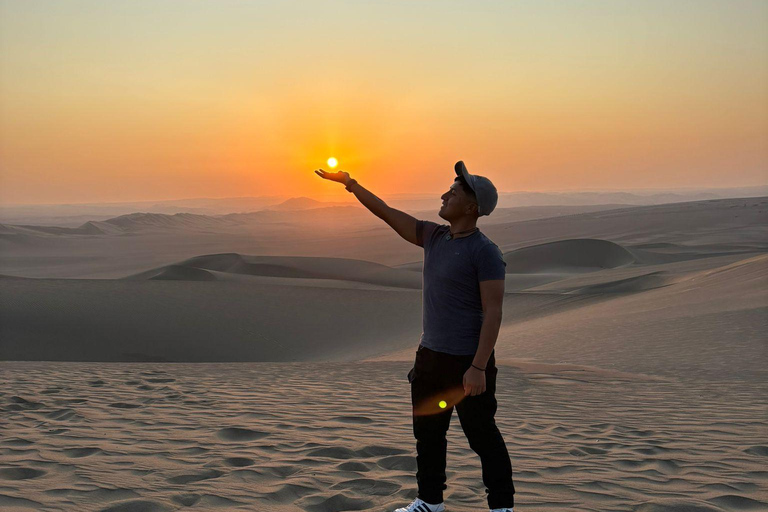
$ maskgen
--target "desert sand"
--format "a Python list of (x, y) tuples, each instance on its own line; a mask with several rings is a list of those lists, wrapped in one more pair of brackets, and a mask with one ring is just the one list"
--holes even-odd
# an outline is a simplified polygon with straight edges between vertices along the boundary
[[(300, 213), (275, 211), (262, 223), (247, 217), (142, 216), (94, 222), (76, 232), (37, 226), (3, 225), (0, 289), (0, 429), (0, 508), (7, 510), (159, 511), (168, 510), (387, 511), (415, 498), (415, 454), (407, 378), (421, 331), (421, 248), (410, 245), (367, 212), (358, 210), (344, 230), (337, 227), (349, 207), (329, 207)], [(499, 367), (497, 421), (511, 455), (516, 488), (515, 511), (590, 511), (692, 512), (768, 510), (768, 342), (768, 197), (609, 208), (571, 214), (562, 212), (478, 226), (503, 249), (507, 270), (503, 324), (495, 350)], [(479, 462), (454, 419), (449, 435), (447, 511), (486, 510)]]

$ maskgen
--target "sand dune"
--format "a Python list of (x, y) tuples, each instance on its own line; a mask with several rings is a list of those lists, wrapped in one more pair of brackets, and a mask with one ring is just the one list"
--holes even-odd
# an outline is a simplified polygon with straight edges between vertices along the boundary
[[(197, 256), (139, 272), (118, 280), (4, 279), (0, 298), (4, 312), (2, 357), (7, 359), (197, 361), (276, 361), (371, 357), (411, 346), (420, 336), (421, 261), (394, 268), (374, 262), (344, 258), (254, 255), (235, 253), (220, 253)], [(591, 315), (594, 308), (610, 308), (606, 301), (623, 300), (624, 295), (643, 294), (666, 288), (672, 296), (682, 283), (697, 273), (759, 254), (759, 245), (735, 217), (725, 232), (733, 238), (705, 244), (658, 242), (627, 244), (593, 238), (561, 240), (506, 250), (507, 274), (504, 328), (516, 329), (534, 319), (555, 323), (564, 315)], [(339, 322), (347, 316), (357, 328), (337, 334)], [(275, 307), (292, 314), (290, 329), (282, 323), (288, 316), (274, 314)], [(701, 205), (682, 204), (672, 211), (699, 209)], [(374, 344), (367, 340), (365, 328), (378, 334)], [(626, 213), (604, 212), (588, 214), (624, 217)], [(561, 329), (546, 327), (542, 340)], [(583, 215), (573, 215), (574, 223), (587, 222)], [(253, 341), (256, 332), (271, 342)], [(35, 321), (36, 315), (50, 317), (43, 323)], [(531, 350), (541, 356), (545, 352), (532, 345)], [(728, 205), (718, 203), (713, 206), (718, 211)], [(116, 341), (108, 344), (99, 343), (104, 338)], [(211, 336), (221, 341), (211, 345)], [(650, 327), (662, 328), (651, 320)], [(560, 217), (548, 220), (559, 224)]]
[(145, 278), (155, 280), (175, 280), (198, 281), (211, 281), (216, 280), (215, 275), (207, 270), (183, 265), (169, 265), (159, 269), (155, 269), (130, 278), (135, 278), (147, 276), (152, 276)]
[[(4, 279), (0, 300), (4, 316), (0, 357), (5, 359), (199, 361), (266, 361), (368, 358), (413, 346), (421, 333), (420, 273), (365, 262), (333, 258), (266, 257), (231, 254), (206, 255), (117, 280)], [(517, 340), (508, 348), (523, 357), (534, 354), (543, 362), (567, 354), (582, 365), (601, 358), (599, 344), (620, 342), (608, 334), (588, 334), (609, 327), (637, 340), (635, 347), (654, 345), (640, 360), (623, 361), (610, 354), (612, 367), (625, 369), (663, 354), (665, 338), (686, 339), (690, 343), (670, 350), (697, 350), (699, 327), (713, 322), (709, 350), (725, 350), (733, 336), (724, 331), (731, 316), (742, 315), (747, 326), (756, 326), (768, 302), (759, 285), (766, 283), (766, 262), (760, 255), (747, 258), (735, 254), (650, 265), (640, 262), (609, 269), (580, 267), (574, 272), (508, 274), (503, 326), (498, 349), (505, 350), (504, 338)], [(667, 325), (651, 320), (637, 327), (647, 300), (654, 312), (659, 304), (668, 304), (666, 312), (678, 310), (689, 318), (705, 315), (705, 323), (676, 326), (666, 333)], [(731, 280), (720, 284), (728, 290), (709, 290), (707, 309), (700, 312), (692, 303), (678, 304), (675, 298), (695, 283), (697, 287), (724, 272)], [(576, 346), (542, 345), (541, 341), (567, 333), (567, 340), (581, 330), (595, 348), (580, 355)], [(759, 347), (754, 332), (736, 341), (754, 358)], [(588, 319), (606, 317), (605, 311), (615, 312), (610, 322), (593, 326)], [(540, 252), (559, 244), (537, 247), (541, 261), (555, 261)], [(535, 324), (538, 331), (515, 338), (517, 331), (526, 333)], [(520, 347), (521, 339), (538, 340), (529, 346)], [(748, 296), (753, 299), (740, 308), (735, 307)], [(41, 315), (48, 318), (44, 323), (33, 320)], [(726, 272), (731, 264), (742, 270)]]
[(323, 279), (315, 286), (285, 283), (285, 278), (253, 284), (248, 276), (244, 279), (207, 281), (195, 280), (103, 280), (1, 279), (0, 308), (2, 313), (0, 360), (178, 361), (255, 361), (348, 360), (412, 345), (417, 340), (421, 321), (420, 290), (376, 286), (363, 283), (353, 287)]
[[(0, 506), (5, 510), (81, 510), (85, 512), (200, 510), (234, 510), (292, 512), (388, 511), (415, 498), (415, 460), (406, 375), (410, 362), (346, 363), (160, 364), (0, 363), (0, 409), (4, 418), (0, 452)], [(497, 423), (508, 444), (516, 484), (515, 509), (525, 512), (635, 510), (658, 512), (764, 510), (768, 505), (764, 412), (767, 405), (764, 389), (755, 383), (720, 381), (716, 374), (696, 381), (651, 380), (625, 375), (606, 376), (565, 365), (499, 367)], [(455, 417), (449, 432), (446, 504), (452, 512), (486, 511), (479, 459), (467, 444)]]
[(565, 240), (521, 248), (505, 254), (504, 258), (507, 264), (507, 273), (524, 273), (545, 271), (566, 270), (573, 272), (595, 270), (607, 268), (615, 268), (633, 263), (635, 259), (631, 253), (619, 245), (606, 240), (588, 239), (578, 239), (574, 240)]
[[(330, 207), (294, 212), (259, 212), (222, 216), (227, 221), (213, 227), (206, 221), (192, 227), (151, 227), (138, 222), (128, 231), (111, 224), (106, 224), (122, 231), (108, 235), (55, 235), (8, 226), (0, 234), (0, 273), (28, 277), (87, 278), (112, 279), (175, 263), (204, 254), (231, 252), (269, 256), (307, 256), (358, 259), (395, 267), (418, 268), (423, 256), (421, 248), (406, 242), (380, 220), (363, 208)], [(564, 215), (559, 207), (552, 208), (553, 217), (496, 224), (480, 221), (479, 227), (507, 253), (525, 247), (571, 239), (597, 239), (619, 244), (643, 262), (662, 263), (729, 253), (743, 254), (768, 250), (768, 199), (748, 198), (673, 204)], [(670, 250), (657, 244), (676, 245)], [(547, 215), (543, 209), (537, 215)], [(94, 223), (101, 229), (105, 224)]]
[(421, 277), (409, 272), (366, 261), (338, 258), (321, 258), (278, 256), (252, 256), (229, 253), (198, 256), (173, 265), (151, 270), (125, 277), (132, 280), (153, 279), (210, 280), (216, 279), (215, 274), (205, 271), (216, 271), (224, 273), (271, 277), (321, 279), (331, 279), (345, 281), (354, 281), (386, 286), (414, 289), (421, 289)]
[[(421, 330), (420, 249), (375, 229), (352, 229), (336, 237), (316, 230), (309, 238), (254, 238), (255, 252), (223, 244), (220, 233), (175, 238), (173, 229), (116, 236), (33, 233), (6, 225), (0, 232), (26, 238), (22, 246), (40, 251), (6, 253), (0, 286), (0, 359), (91, 360), (99, 363), (12, 361), (0, 362), (0, 507), (4, 510), (71, 510), (123, 512), (184, 510), (261, 510), (283, 512), (383, 511), (405, 504), (415, 496), (415, 462), (407, 378)], [(625, 209), (487, 226), (488, 235), (502, 246), (508, 266), (503, 322), (496, 348), (499, 373), (497, 423), (507, 441), (515, 474), (516, 510), (536, 512), (630, 510), (657, 512), (760, 510), (768, 508), (765, 423), (768, 346), (768, 247), (764, 200), (760, 198)], [(454, 421), (449, 434), (447, 505), (452, 512), (485, 510), (479, 461)], [(40, 258), (39, 273), (55, 263), (54, 272), (76, 277), (96, 267), (118, 279), (18, 278), (27, 254)], [(103, 247), (111, 259), (93, 255), (93, 247)], [(328, 220), (314, 211), (316, 226)]]

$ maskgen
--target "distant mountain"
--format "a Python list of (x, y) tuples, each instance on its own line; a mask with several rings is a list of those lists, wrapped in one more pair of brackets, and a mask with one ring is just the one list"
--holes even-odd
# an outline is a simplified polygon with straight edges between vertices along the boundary
[(312, 209), (333, 206), (349, 206), (350, 202), (325, 202), (306, 197), (295, 197), (287, 200), (279, 204), (262, 209), (262, 210), (281, 211), (292, 211)]
[(236, 224), (232, 220), (215, 216), (202, 215), (186, 213), (179, 213), (172, 215), (149, 213), (133, 213), (106, 220), (99, 224), (106, 224), (118, 227), (128, 231), (146, 228), (177, 229), (213, 229), (232, 226)]
[(101, 221), (136, 212), (142, 212), (172, 215), (178, 213), (193, 213), (203, 215), (219, 215), (237, 212), (251, 212), (275, 205), (285, 200), (285, 196), (261, 196), (257, 197), (209, 198), (197, 198), (174, 200), (96, 203), (8, 205), (0, 205), (0, 222), (13, 225), (30, 224), (52, 226), (76, 227), (89, 220)]
[(373, 222), (376, 218), (369, 214), (365, 216), (363, 206), (324, 206), (317, 208), (274, 210), (269, 209), (245, 213), (236, 213), (216, 216), (185, 213), (179, 213), (171, 215), (145, 212), (137, 212), (99, 221), (88, 221), (76, 227), (0, 224), (0, 238), (8, 240), (27, 240), (29, 236), (92, 235), (113, 235), (160, 232), (171, 233), (198, 233), (202, 232), (219, 233), (241, 233), (260, 228), (285, 230), (289, 228), (304, 229), (332, 228), (336, 226), (352, 227)]
[[(63, 204), (0, 205), (0, 223), (17, 225), (57, 226), (73, 228), (80, 227), (85, 221), (101, 221), (136, 212), (141, 212), (170, 215), (178, 213), (189, 213), (210, 216), (261, 211), (297, 211), (336, 206), (361, 206), (350, 194), (341, 197), (349, 198), (344, 202), (339, 202), (338, 189), (329, 188), (326, 196), (319, 196), (315, 199), (304, 197), (266, 196), (219, 198), (197, 198), (155, 201)], [(613, 190), (549, 192), (499, 192), (498, 208), (515, 208), (525, 206), (590, 206), (612, 204), (635, 205), (649, 205), (700, 200), (751, 197), (760, 197), (768, 195), (768, 186), (697, 189)], [(413, 212), (439, 210), (441, 190), (431, 193), (407, 193), (385, 194), (373, 190), (390, 206), (404, 211)]]

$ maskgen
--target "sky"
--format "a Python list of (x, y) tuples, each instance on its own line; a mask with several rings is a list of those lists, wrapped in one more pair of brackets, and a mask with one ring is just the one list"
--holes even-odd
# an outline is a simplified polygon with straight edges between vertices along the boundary
[(381, 196), (400, 193), (443, 193), (454, 180), (453, 163), (463, 159), (470, 173), (489, 177), (500, 192), (743, 186), (768, 184), (768, 1), (720, 1), (350, 1), (140, 0), (80, 1), (0, 0), (0, 204), (68, 203), (278, 195), (350, 199), (344, 188), (313, 173), (332, 157), (364, 187)]

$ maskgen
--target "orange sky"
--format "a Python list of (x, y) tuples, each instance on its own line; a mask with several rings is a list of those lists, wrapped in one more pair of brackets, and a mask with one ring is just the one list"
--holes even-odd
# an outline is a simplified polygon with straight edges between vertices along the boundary
[(329, 192), (348, 200), (344, 189), (313, 174), (332, 155), (365, 186), (378, 194), (443, 192), (453, 180), (453, 163), (462, 158), (471, 172), (489, 177), (500, 191), (740, 186), (768, 184), (768, 2), (465, 2), (403, 2), (67, 1), (0, 1), (0, 203), (94, 202), (259, 195), (305, 196), (328, 199)]

